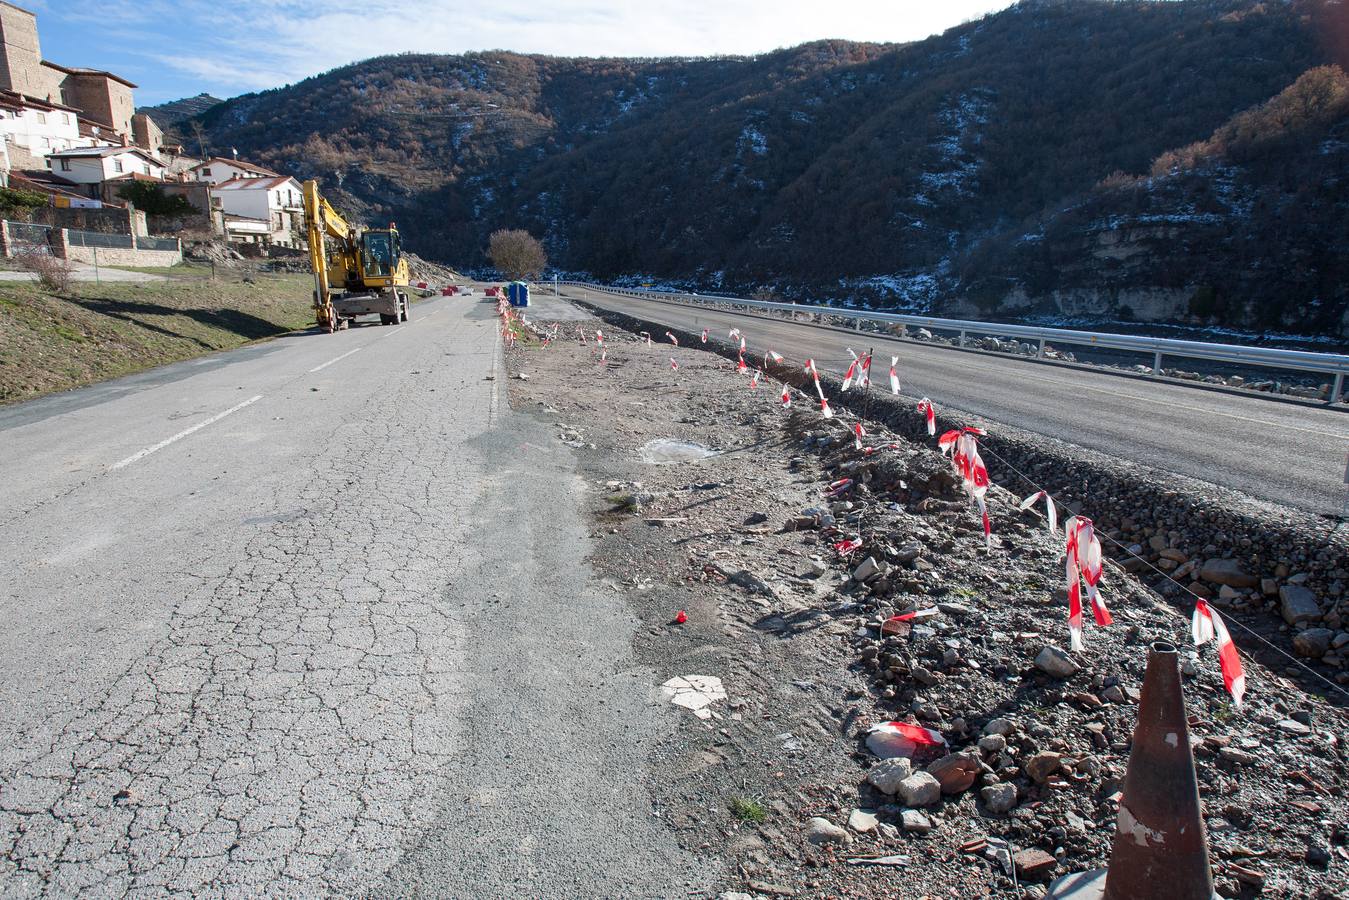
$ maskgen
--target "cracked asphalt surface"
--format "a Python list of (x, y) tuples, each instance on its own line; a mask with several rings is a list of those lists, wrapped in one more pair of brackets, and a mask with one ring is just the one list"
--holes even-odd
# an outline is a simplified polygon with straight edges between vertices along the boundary
[(648, 751), (678, 724), (672, 709), (651, 702), (652, 675), (630, 659), (635, 620), (617, 589), (592, 578), (573, 459), (544, 426), (498, 402), (501, 377), (493, 306), (479, 298), (440, 299), (416, 306), (409, 325), (299, 335), (0, 410), (10, 472), (0, 504), (7, 581), (0, 618), (0, 896), (33, 896), (684, 896), (710, 882), (708, 866), (682, 853), (650, 803)]
[(771, 347), (796, 359), (811, 358), (841, 377), (848, 358), (844, 347), (876, 348), (876, 370), (883, 379), (888, 368), (882, 354), (901, 357), (898, 370), (906, 396), (931, 398), (939, 407), (953, 408), (1137, 463), (1242, 491), (1251, 496), (1321, 514), (1338, 515), (1346, 502), (1349, 454), (1349, 414), (1342, 408), (1276, 402), (1260, 395), (1211, 391), (1171, 382), (1134, 380), (1103, 372), (1049, 365), (1019, 358), (962, 351), (918, 342), (888, 340), (873, 334), (846, 334), (839, 330), (710, 307), (696, 308), (567, 287), (561, 295), (693, 333), (710, 326), (723, 340), (730, 326), (744, 328), (752, 357)]

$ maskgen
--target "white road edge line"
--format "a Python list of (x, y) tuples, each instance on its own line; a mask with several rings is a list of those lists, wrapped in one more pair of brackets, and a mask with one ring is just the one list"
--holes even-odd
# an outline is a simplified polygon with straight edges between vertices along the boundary
[(120, 469), (136, 462), (172, 444), (177, 441), (194, 433), (262, 399), (262, 395), (257, 395), (188, 428), (158, 443), (146, 448), (111, 466), (109, 471)]
[(364, 348), (357, 347), (309, 370), (310, 374), (318, 372), (327, 367), (357, 352)]

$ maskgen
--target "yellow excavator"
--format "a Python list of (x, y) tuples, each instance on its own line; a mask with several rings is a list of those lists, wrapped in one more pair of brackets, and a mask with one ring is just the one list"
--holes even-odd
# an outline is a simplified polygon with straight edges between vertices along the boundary
[(378, 314), (382, 324), (390, 325), (408, 321), (409, 315), (408, 286), (410, 282), (409, 266), (402, 253), (398, 231), (392, 223), (388, 229), (366, 229), (353, 226), (320, 194), (317, 181), (311, 180), (304, 183), (303, 196), (311, 267), (315, 278), (314, 306), (318, 326), (330, 333), (346, 327), (358, 316)]

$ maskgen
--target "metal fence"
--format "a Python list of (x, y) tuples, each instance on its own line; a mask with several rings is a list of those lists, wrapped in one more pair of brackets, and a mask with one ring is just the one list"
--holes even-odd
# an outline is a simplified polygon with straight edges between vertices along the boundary
[(751, 300), (733, 297), (620, 288), (583, 282), (560, 282), (568, 285), (641, 299), (651, 299), (690, 305), (717, 305), (797, 315), (828, 316), (857, 323), (867, 322), (918, 327), (958, 334), (959, 345), (965, 347), (968, 335), (1016, 337), (1038, 344), (1037, 358), (1044, 358), (1046, 341), (1058, 345), (1083, 346), (1136, 352), (1153, 355), (1153, 375), (1161, 375), (1163, 357), (1205, 360), (1211, 362), (1328, 374), (1333, 381), (1328, 400), (1335, 403), (1343, 394), (1345, 377), (1349, 372), (1349, 355), (1116, 334), (855, 310), (823, 305), (807, 305)]
[(8, 228), (10, 240), (14, 246), (16, 252), (41, 253), (50, 254), (50, 226), (30, 223), (8, 222)]
[(149, 250), (174, 251), (178, 251), (180, 246), (178, 238), (168, 238), (146, 237), (137, 237), (136, 244), (138, 249)]
[(125, 249), (134, 249), (133, 237), (128, 234), (115, 234), (74, 230), (67, 230), (67, 240), (69, 245), (90, 248)]

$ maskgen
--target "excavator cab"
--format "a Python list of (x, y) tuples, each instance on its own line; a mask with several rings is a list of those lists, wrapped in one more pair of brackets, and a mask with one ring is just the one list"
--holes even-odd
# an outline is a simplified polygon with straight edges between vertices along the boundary
[(401, 251), (397, 229), (365, 231), (361, 236), (361, 254), (363, 265), (363, 274), (366, 278), (377, 277), (387, 278), (393, 276), (397, 270), (401, 255)]

